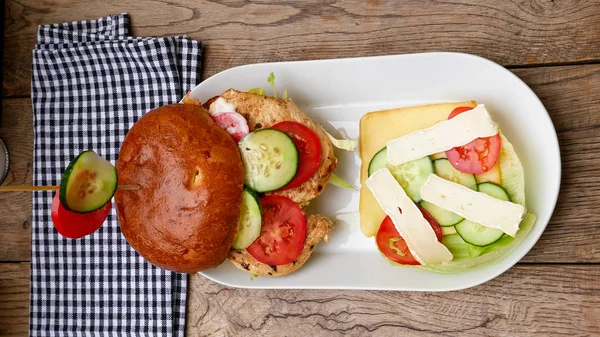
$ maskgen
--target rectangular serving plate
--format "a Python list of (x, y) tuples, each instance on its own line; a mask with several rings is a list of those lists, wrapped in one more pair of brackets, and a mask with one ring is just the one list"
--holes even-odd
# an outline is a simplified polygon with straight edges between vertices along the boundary
[[(202, 275), (216, 282), (233, 287), (283, 289), (360, 289), (416, 291), (447, 291), (468, 288), (485, 282), (501, 274), (521, 259), (533, 246), (548, 223), (555, 204), (560, 183), (560, 157), (555, 130), (545, 108), (528, 86), (506, 69), (488, 60), (473, 55), (456, 53), (425, 53), (415, 54), (359, 58), (254, 64), (229, 69), (211, 77), (192, 90), (191, 97), (204, 101), (231, 88), (243, 90), (263, 86), (269, 95), (273, 93), (266, 79), (270, 72), (275, 73), (277, 90), (280, 95), (285, 89), (297, 105), (332, 134), (357, 139), (359, 135), (359, 120), (365, 113), (385, 109), (443, 102), (475, 100), (486, 105), (506, 136), (514, 145), (525, 168), (528, 205), (539, 217), (531, 233), (509, 256), (495, 264), (456, 274), (438, 274), (418, 268), (392, 266), (378, 251), (373, 238), (366, 238), (360, 231), (358, 208), (359, 192), (329, 185), (321, 196), (314, 200), (306, 211), (310, 213), (319, 213), (335, 219), (336, 226), (328, 243), (320, 243), (307, 263), (295, 273), (282, 277), (259, 277), (252, 280), (249, 274), (239, 270), (227, 261), (215, 269), (203, 271)], [(358, 152), (335, 151), (339, 161), (336, 174), (358, 187), (360, 163)], [(534, 164), (551, 169), (531, 175)], [(537, 128), (528, 128), (534, 122)]]

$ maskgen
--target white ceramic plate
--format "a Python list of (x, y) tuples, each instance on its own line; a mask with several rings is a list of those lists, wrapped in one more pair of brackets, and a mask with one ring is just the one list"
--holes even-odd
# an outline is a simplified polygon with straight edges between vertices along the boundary
[[(320, 243), (306, 265), (293, 274), (279, 278), (261, 277), (251, 280), (250, 275), (237, 269), (227, 261), (217, 268), (202, 272), (205, 277), (228, 286), (254, 288), (272, 288), (365, 289), (419, 291), (447, 291), (472, 287), (498, 276), (519, 261), (534, 245), (544, 230), (553, 212), (559, 191), (561, 166), (557, 136), (547, 111), (531, 89), (508, 70), (488, 60), (473, 55), (454, 53), (425, 53), (391, 56), (257, 64), (237, 67), (222, 72), (208, 79), (193, 89), (190, 96), (204, 101), (232, 87), (239, 90), (262, 86), (270, 94), (271, 90), (266, 80), (269, 73), (274, 72), (279, 95), (286, 88), (290, 96), (307, 114), (333, 134), (345, 134), (352, 138), (358, 139), (359, 120), (364, 113), (382, 109), (440, 102), (474, 100), (486, 105), (506, 136), (513, 144), (525, 168), (527, 207), (537, 215), (537, 221), (528, 237), (507, 257), (496, 264), (458, 274), (439, 274), (418, 269), (391, 266), (379, 253), (373, 239), (364, 237), (359, 229), (358, 208), (359, 195), (356, 191), (341, 189), (330, 185), (320, 197), (313, 201), (307, 212), (320, 213), (337, 219), (330, 243)], [(339, 162), (338, 175), (359, 187), (360, 160), (357, 153), (337, 151)]]

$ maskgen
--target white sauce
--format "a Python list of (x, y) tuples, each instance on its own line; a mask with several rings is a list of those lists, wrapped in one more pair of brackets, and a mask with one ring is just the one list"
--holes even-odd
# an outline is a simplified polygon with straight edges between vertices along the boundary
[(235, 104), (227, 102), (226, 100), (221, 97), (219, 97), (210, 105), (209, 109), (209, 113), (212, 115), (216, 115), (225, 112), (233, 112), (237, 113)]

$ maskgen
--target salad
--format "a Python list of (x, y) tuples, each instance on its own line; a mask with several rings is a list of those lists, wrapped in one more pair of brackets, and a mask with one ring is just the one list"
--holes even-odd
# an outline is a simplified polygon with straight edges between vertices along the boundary
[(514, 249), (528, 234), (537, 217), (526, 209), (523, 168), (513, 147), (490, 116), (485, 106), (471, 101), (395, 109), (368, 113), (361, 119), (360, 130), (361, 180), (362, 184), (360, 203), (361, 228), (366, 237), (374, 236), (378, 249), (394, 265), (419, 266), (433, 271), (454, 273), (500, 260)]

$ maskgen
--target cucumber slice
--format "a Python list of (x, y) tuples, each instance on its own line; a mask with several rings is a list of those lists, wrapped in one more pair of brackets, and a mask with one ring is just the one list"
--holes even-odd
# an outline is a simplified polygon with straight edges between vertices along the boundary
[(457, 232), (464, 241), (472, 245), (483, 247), (491, 244), (501, 239), (504, 234), (501, 230), (487, 227), (481, 225), (472, 221), (465, 219), (454, 226)]
[(429, 202), (423, 200), (418, 204), (423, 208), (429, 212), (437, 221), (441, 227), (448, 227), (453, 226), (462, 221), (464, 218), (452, 212), (439, 207)]
[[(457, 232), (465, 242), (473, 245), (482, 247), (494, 243), (503, 237), (504, 233), (500, 230), (483, 226), (479, 224), (466, 219), (456, 225), (455, 228)], [(485, 182), (477, 186), (478, 191), (485, 193), (495, 198), (507, 201), (510, 201), (510, 197), (504, 188), (494, 183)]]
[(251, 245), (261, 234), (262, 224), (262, 217), (260, 205), (258, 197), (255, 193), (247, 188), (244, 188), (241, 209), (240, 218), (238, 222), (238, 232), (233, 243), (232, 248), (238, 250), (244, 249)]
[(391, 173), (405, 191), (408, 196), (415, 202), (421, 201), (421, 196), (420, 191), (422, 186), (425, 182), (430, 174), (433, 173), (433, 168), (432, 163), (428, 156), (396, 166), (388, 165), (387, 166)]
[(474, 190), (477, 190), (477, 183), (476, 179), (474, 175), (461, 172), (455, 169), (451, 164), (448, 159), (443, 158), (441, 159), (437, 159), (433, 161), (434, 170), (437, 175), (445, 179), (462, 185)]
[(387, 167), (395, 178), (405, 191), (410, 198), (415, 202), (421, 201), (420, 190), (422, 186), (425, 182), (429, 174), (433, 173), (433, 168), (432, 163), (429, 157), (425, 157), (409, 162), (400, 165), (394, 166), (387, 164), (387, 147), (384, 147), (376, 153), (369, 164), (368, 171), (369, 176), (381, 168)]
[(92, 212), (104, 206), (113, 197), (118, 185), (118, 179), (116, 169), (112, 164), (91, 150), (83, 152), (70, 162), (62, 176), (60, 187), (59, 196), (61, 204), (68, 210), (78, 213), (87, 213)]
[(508, 201), (512, 201), (508, 193), (504, 188), (499, 185), (495, 183), (489, 182), (485, 182), (477, 185), (477, 190), (480, 192), (484, 193), (497, 199)]
[(297, 172), (298, 166), (298, 151), (293, 141), (286, 133), (273, 129), (262, 129), (253, 132), (244, 137), (238, 144), (240, 150), (245, 171), (244, 183), (258, 193), (273, 191), (281, 188), (285, 186), (293, 179)]
[(370, 176), (376, 171), (387, 166), (387, 147), (384, 147), (376, 153), (369, 163), (368, 171), (368, 175)]

